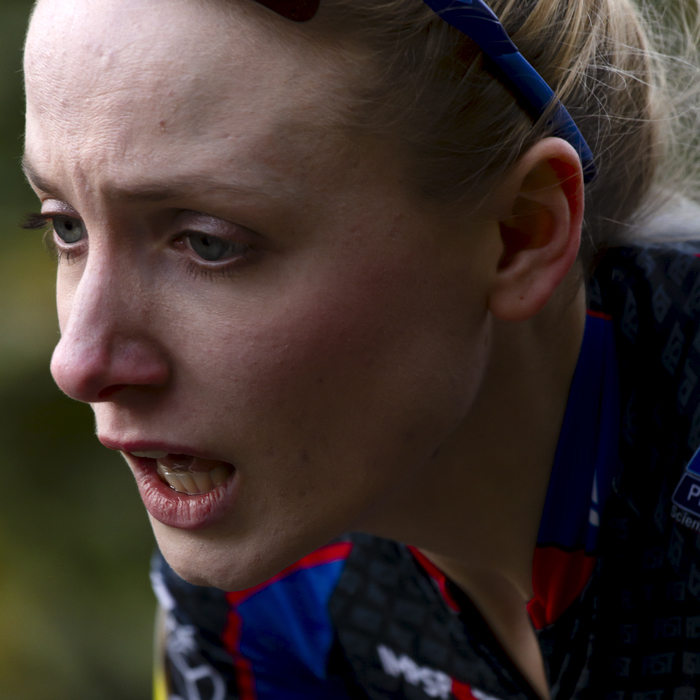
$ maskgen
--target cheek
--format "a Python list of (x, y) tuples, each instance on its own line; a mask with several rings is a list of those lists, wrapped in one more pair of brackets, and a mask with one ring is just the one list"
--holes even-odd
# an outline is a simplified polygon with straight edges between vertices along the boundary
[(162, 549), (179, 574), (196, 582), (236, 589), (255, 584), (341, 533), (360, 527), (367, 512), (381, 507), (409, 473), (424, 467), (445, 439), (458, 426), (470, 404), (483, 367), (485, 328), (483, 307), (466, 274), (443, 273), (420, 255), (388, 255), (330, 269), (327, 263), (287, 277), (290, 282), (270, 293), (274, 285), (259, 285), (258, 293), (242, 291), (243, 285), (220, 285), (217, 295), (193, 304), (191, 294), (175, 298), (167, 328), (179, 328), (176, 342), (171, 345), (176, 373), (173, 391), (179, 409), (168, 403), (167, 423), (206, 437), (209, 448), (223, 451), (239, 470), (242, 496), (237, 508), (212, 533), (179, 533), (153, 523)]
[(75, 285), (66, 274), (61, 272), (59, 267), (56, 280), (56, 293), (57, 311), (59, 326), (61, 333), (65, 329), (71, 310), (75, 293)]
[(403, 261), (392, 266), (362, 266), (362, 276), (343, 268), (332, 274), (307, 275), (304, 282), (289, 287), (274, 300), (230, 303), (230, 312), (215, 323), (203, 323), (190, 336), (193, 343), (181, 363), (191, 375), (190, 387), (204, 386), (204, 396), (216, 396), (222, 415), (235, 415), (237, 430), (247, 430), (249, 436), (279, 434), (278, 445), (294, 439), (300, 452), (317, 452), (324, 441), (347, 447), (352, 440), (378, 453), (389, 449), (389, 442), (435, 442), (426, 438), (427, 433), (446, 433), (463, 415), (481, 362), (477, 345), (483, 314), (464, 308), (464, 298), (451, 282)]
[(483, 362), (479, 348), (484, 339), (479, 312), (466, 313), (444, 278), (434, 286), (412, 269), (379, 270), (373, 275), (366, 267), (361, 281), (352, 275), (322, 277), (319, 284), (289, 288), (277, 304), (237, 306), (227, 321), (220, 321), (220, 333), (202, 340), (208, 323), (191, 335), (199, 337), (181, 361), (182, 371), (191, 372), (188, 395), (202, 408), (201, 425), (227, 447), (241, 474), (244, 495), (239, 510), (222, 524), (217, 538), (202, 549), (199, 542), (154, 524), (168, 558), (179, 565), (178, 572), (199, 582), (237, 588), (256, 583), (342, 532), (353, 529), (369, 509), (381, 504), (410, 471), (422, 468), (466, 413)]
[[(388, 344), (387, 334), (380, 330), (389, 309), (382, 308), (382, 302), (371, 304), (366, 291), (342, 280), (335, 280), (332, 286), (323, 285), (321, 289), (313, 289), (307, 286), (288, 289), (278, 299), (262, 303), (256, 301), (233, 303), (225, 317), (217, 314), (216, 323), (192, 324), (199, 330), (189, 335), (193, 342), (180, 362), (192, 372), (208, 374), (210, 381), (200, 375), (198, 380), (218, 384), (222, 390), (230, 390), (240, 399), (247, 397), (254, 403), (284, 400), (291, 388), (301, 386), (308, 390), (317, 385), (322, 387), (343, 375), (355, 374), (364, 369), (369, 371)], [(199, 356), (200, 362), (193, 364), (191, 358)], [(201, 342), (202, 336), (210, 338), (206, 344)]]

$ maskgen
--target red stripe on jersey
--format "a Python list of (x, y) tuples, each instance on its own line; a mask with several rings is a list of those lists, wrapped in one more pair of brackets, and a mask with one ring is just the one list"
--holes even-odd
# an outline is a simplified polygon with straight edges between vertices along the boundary
[(461, 610), (452, 596), (447, 586), (447, 579), (444, 573), (423, 554), (415, 547), (409, 545), (408, 549), (420, 565), (426, 572), (437, 584), (443, 598), (450, 608), (458, 612)]
[(589, 310), (586, 311), (587, 315), (595, 318), (599, 318), (605, 320), (610, 321), (613, 319), (612, 315), (603, 312), (597, 311)]
[(532, 622), (536, 629), (541, 629), (557, 620), (560, 616), (578, 597), (593, 573), (597, 560), (595, 556), (586, 555), (583, 550), (567, 552), (553, 546), (535, 548), (532, 577), (534, 596), (527, 606)]
[(222, 641), (227, 651), (231, 654), (237, 688), (240, 700), (257, 700), (254, 676), (251, 662), (240, 652), (240, 642), (242, 630), (242, 620), (236, 608), (230, 608), (228, 615), (227, 624), (222, 637)]
[(471, 688), (468, 684), (460, 682), (452, 678), (452, 686), (451, 690), (452, 694), (456, 700), (477, 700), (471, 692)]

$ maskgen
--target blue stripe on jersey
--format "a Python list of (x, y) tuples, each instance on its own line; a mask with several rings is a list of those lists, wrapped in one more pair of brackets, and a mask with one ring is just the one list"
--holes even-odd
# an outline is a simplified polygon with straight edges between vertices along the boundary
[(347, 693), (335, 680), (328, 681), (327, 662), (334, 638), (334, 630), (329, 617), (328, 603), (341, 575), (345, 561), (335, 561), (299, 570), (263, 588), (238, 605), (237, 609), (242, 621), (240, 651), (252, 664), (257, 700), (349, 700)]
[(609, 495), (617, 463), (620, 414), (619, 385), (613, 323), (610, 319), (588, 313), (583, 342), (572, 382), (538, 534), (538, 545), (558, 545), (566, 549), (584, 549), (589, 553), (595, 552), (599, 528), (600, 514)]

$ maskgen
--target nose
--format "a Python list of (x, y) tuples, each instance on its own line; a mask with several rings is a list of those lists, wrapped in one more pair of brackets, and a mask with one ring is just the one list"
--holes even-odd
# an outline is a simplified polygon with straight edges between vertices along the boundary
[(166, 352), (154, 334), (152, 314), (146, 311), (154, 305), (144, 298), (144, 286), (137, 280), (112, 270), (104, 263), (88, 263), (79, 281), (73, 287), (59, 278), (57, 293), (61, 338), (53, 354), (50, 370), (58, 386), (69, 396), (82, 402), (93, 403), (109, 400), (116, 392), (128, 388), (158, 387), (168, 382), (170, 370)]

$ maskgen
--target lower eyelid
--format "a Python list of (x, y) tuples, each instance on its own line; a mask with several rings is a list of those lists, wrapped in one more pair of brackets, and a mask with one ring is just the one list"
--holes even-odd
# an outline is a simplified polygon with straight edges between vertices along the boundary
[(213, 281), (229, 278), (233, 278), (242, 272), (241, 266), (246, 262), (242, 255), (238, 258), (221, 264), (212, 264), (200, 263), (190, 258), (186, 263), (186, 267), (187, 271), (193, 278), (198, 279), (204, 278)]
[(68, 243), (61, 239), (55, 231), (52, 225), (45, 233), (45, 238), (47, 245), (58, 253), (59, 257), (68, 260), (82, 253), (87, 244), (87, 238), (83, 238), (73, 243)]

